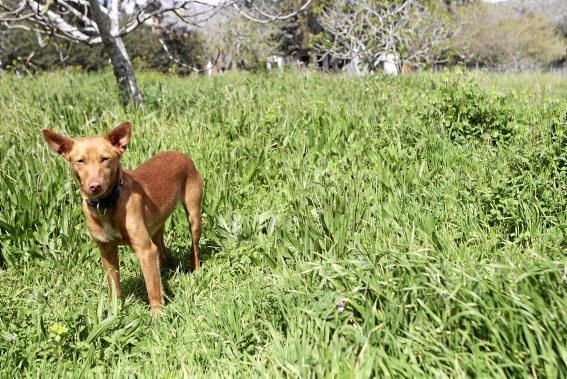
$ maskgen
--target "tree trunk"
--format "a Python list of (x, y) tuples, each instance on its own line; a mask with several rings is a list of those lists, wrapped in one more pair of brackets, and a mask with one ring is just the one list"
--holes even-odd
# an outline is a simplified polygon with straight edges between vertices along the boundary
[(104, 50), (111, 60), (111, 63), (118, 86), (122, 104), (127, 105), (132, 102), (137, 106), (142, 105), (142, 95), (138, 88), (132, 65), (123, 42), (119, 35), (119, 21), (118, 0), (108, 0), (108, 14), (103, 11), (98, 0), (89, 0), (90, 5), (101, 37)]
[(121, 38), (113, 38), (109, 44), (103, 42), (105, 51), (110, 57), (113, 70), (119, 89), (122, 105), (128, 105), (131, 101), (137, 106), (142, 105), (142, 96), (137, 84), (133, 68), (123, 42)]

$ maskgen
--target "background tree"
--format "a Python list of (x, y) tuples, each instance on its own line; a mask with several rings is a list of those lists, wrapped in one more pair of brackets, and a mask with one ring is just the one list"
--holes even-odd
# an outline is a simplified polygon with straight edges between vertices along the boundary
[(442, 3), (434, 1), (402, 0), (341, 0), (324, 5), (317, 20), (325, 33), (316, 40), (315, 47), (321, 54), (331, 54), (335, 57), (347, 60), (360, 61), (364, 68), (373, 70), (388, 54), (420, 66), (428, 65), (440, 62), (443, 56), (442, 52), (447, 48), (446, 43), (453, 30), (449, 13)]
[[(97, 71), (107, 67), (109, 58), (100, 45), (91, 46), (84, 44), (73, 43), (55, 38), (48, 44), (40, 44), (36, 35), (23, 30), (5, 30), (0, 32), (0, 69), (18, 72), (33, 73), (40, 71), (59, 69), (68, 67), (79, 68), (87, 72)], [(207, 42), (200, 31), (180, 28), (167, 29), (159, 36), (167, 46), (169, 51), (175, 59), (184, 62), (185, 66), (176, 64), (163, 50), (163, 46), (156, 37), (155, 31), (151, 27), (142, 26), (136, 32), (130, 34), (124, 38), (124, 42), (135, 69), (140, 68), (162, 72), (172, 72), (182, 75), (191, 74), (194, 70), (184, 66), (197, 67), (203, 67), (210, 57)]]
[(524, 14), (528, 13), (532, 13), (548, 20), (555, 24), (563, 24), (567, 19), (567, 2), (563, 0), (509, 0), (500, 4), (500, 5), (516, 13)]
[[(197, 28), (202, 35), (208, 47), (209, 58), (217, 62), (215, 69), (223, 71), (235, 68), (250, 70), (255, 70), (263, 66), (267, 57), (275, 52), (276, 45), (273, 39), (273, 35), (278, 29), (279, 20), (261, 25), (255, 21), (241, 17), (235, 8), (224, 8)], [(273, 14), (280, 11), (276, 8), (272, 8)]]
[[(205, 21), (222, 9), (232, 7), (242, 17), (260, 23), (267, 23), (288, 18), (307, 7), (310, 1), (304, 2), (302, 6), (288, 14), (280, 13), (272, 13), (274, 2), (262, 0), (222, 0), (207, 2), (196, 0), (171, 0), (167, 2), (152, 0), (140, 3), (133, 1), (123, 2), (119, 0), (0, 0), (0, 22), (5, 28), (26, 30), (49, 36), (53, 36), (70, 41), (93, 45), (101, 44), (104, 51), (110, 59), (114, 74), (117, 81), (123, 104), (133, 103), (138, 105), (142, 103), (142, 96), (138, 88), (131, 61), (124, 43), (123, 38), (145, 24), (159, 25), (169, 18), (179, 19), (188, 24), (197, 25)], [(286, 8), (277, 1), (277, 9)]]
[(559, 34), (555, 24), (549, 19), (537, 15), (529, 11), (520, 11), (507, 5), (491, 5), (479, 3), (475, 3), (461, 9), (458, 16), (461, 27), (458, 33), (453, 36), (451, 44), (455, 50), (460, 52), (462, 58), (468, 65), (482, 66), (505, 70), (510, 69), (514, 70), (538, 68), (542, 68), (566, 55), (567, 40)]

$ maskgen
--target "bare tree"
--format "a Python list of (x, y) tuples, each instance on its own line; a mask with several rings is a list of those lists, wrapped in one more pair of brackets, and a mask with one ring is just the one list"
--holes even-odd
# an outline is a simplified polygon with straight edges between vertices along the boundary
[(268, 23), (289, 18), (303, 10), (310, 4), (311, 0), (306, 0), (300, 7), (293, 9), (286, 8), (285, 0), (277, 1), (255, 0), (145, 0), (141, 2), (134, 0), (0, 0), (0, 25), (9, 29), (25, 29), (40, 34), (92, 45), (102, 44), (105, 53), (109, 56), (123, 104), (133, 103), (137, 105), (142, 104), (142, 97), (137, 84), (132, 65), (122, 39), (126, 35), (134, 31), (143, 24), (159, 25), (169, 18), (171, 24), (171, 18), (193, 25), (198, 25), (206, 21), (222, 9), (230, 7), (234, 8), (241, 17), (261, 23)]
[(363, 68), (372, 70), (381, 62), (390, 60), (394, 57), (418, 66), (440, 62), (439, 48), (451, 34), (447, 9), (439, 2), (416, 0), (342, 0), (332, 2), (332, 5), (325, 7), (318, 21), (325, 32), (325, 37), (316, 46), (322, 55), (330, 54), (336, 59), (343, 59), (364, 64)]

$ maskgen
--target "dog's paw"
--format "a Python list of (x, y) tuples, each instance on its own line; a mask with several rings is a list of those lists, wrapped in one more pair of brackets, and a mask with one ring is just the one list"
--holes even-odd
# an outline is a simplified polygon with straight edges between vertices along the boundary
[(161, 305), (157, 306), (152, 306), (150, 310), (150, 313), (152, 317), (152, 319), (157, 319), (163, 312), (163, 306)]

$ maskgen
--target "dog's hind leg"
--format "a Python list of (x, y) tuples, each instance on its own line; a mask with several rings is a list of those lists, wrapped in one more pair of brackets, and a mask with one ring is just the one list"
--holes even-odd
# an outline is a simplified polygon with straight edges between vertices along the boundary
[(200, 268), (199, 252), (199, 248), (198, 246), (202, 231), (202, 224), (201, 205), (203, 194), (203, 190), (202, 181), (197, 171), (194, 171), (189, 174), (184, 190), (182, 201), (189, 221), (192, 240), (192, 247), (191, 268), (194, 270)]

